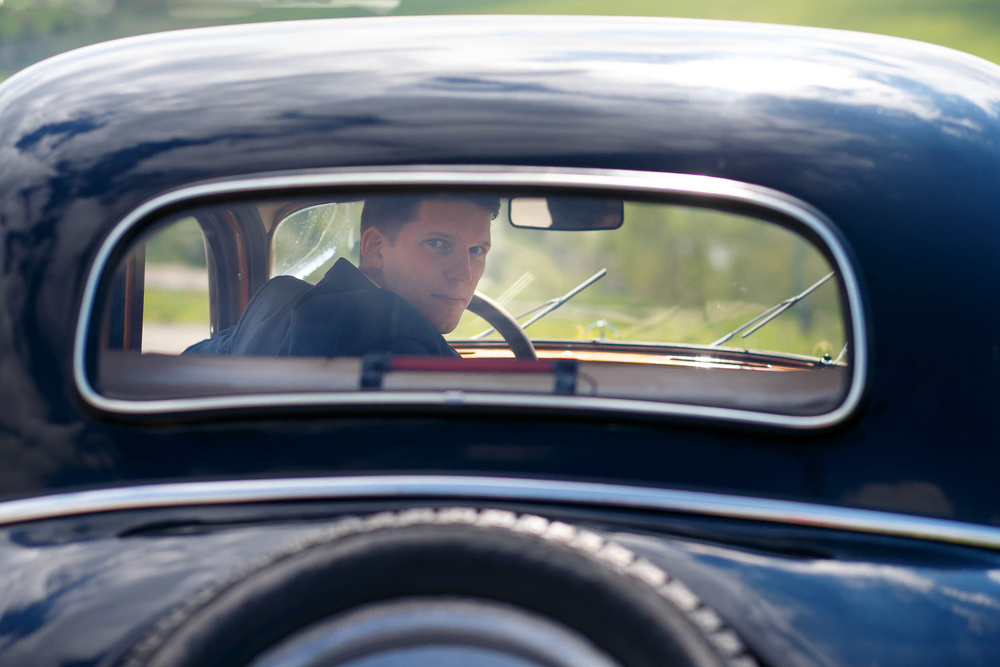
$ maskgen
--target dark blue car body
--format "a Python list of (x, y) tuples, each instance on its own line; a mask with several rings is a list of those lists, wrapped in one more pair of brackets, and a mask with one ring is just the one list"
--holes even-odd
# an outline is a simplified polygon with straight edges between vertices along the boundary
[[(92, 46), (34, 65), (0, 85), (0, 546), (0, 665), (112, 665), (167, 613), (209, 583), (339, 517), (415, 507), (498, 507), (586, 526), (679, 578), (743, 643), (732, 655), (772, 666), (1000, 665), (1000, 365), (1000, 67), (961, 53), (898, 39), (820, 30), (694, 21), (485, 17), (288, 23), (167, 33)], [(855, 269), (863, 298), (867, 371), (861, 401), (847, 418), (827, 428), (794, 430), (696, 419), (539, 410), (387, 408), (346, 412), (292, 406), (141, 417), (105, 414), (82, 397), (72, 362), (86, 279), (102, 244), (116, 224), (153, 197), (192, 185), (252, 175), (411, 165), (615, 170), (707, 175), (771, 189), (807, 203), (832, 220)]]

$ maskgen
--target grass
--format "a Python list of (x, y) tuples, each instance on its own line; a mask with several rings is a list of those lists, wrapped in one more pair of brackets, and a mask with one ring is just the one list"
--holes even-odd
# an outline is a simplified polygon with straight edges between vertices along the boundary
[(209, 302), (207, 292), (192, 290), (170, 290), (146, 287), (144, 294), (144, 307), (143, 318), (146, 323), (194, 324), (204, 324), (207, 331), (209, 319)]

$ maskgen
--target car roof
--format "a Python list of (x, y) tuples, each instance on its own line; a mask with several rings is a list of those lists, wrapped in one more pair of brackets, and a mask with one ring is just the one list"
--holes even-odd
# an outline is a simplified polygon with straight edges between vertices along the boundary
[(808, 201), (836, 192), (847, 194), (929, 166), (942, 147), (979, 160), (996, 159), (997, 111), (1000, 106), (1000, 67), (957, 51), (902, 39), (840, 31), (712, 21), (578, 17), (489, 17), (341, 19), (248, 25), (171, 32), (108, 42), (55, 57), (15, 75), (0, 88), (0, 132), (17, 157), (83, 182), (102, 183), (102, 194), (111, 195), (118, 180), (131, 192), (149, 192), (199, 178), (294, 168), (424, 163), (539, 164), (703, 173), (771, 186)]

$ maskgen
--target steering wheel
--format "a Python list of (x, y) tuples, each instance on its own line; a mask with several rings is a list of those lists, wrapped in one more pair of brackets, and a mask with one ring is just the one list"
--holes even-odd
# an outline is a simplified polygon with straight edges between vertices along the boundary
[(485, 320), (500, 333), (517, 359), (524, 359), (537, 360), (537, 354), (530, 339), (516, 319), (502, 306), (490, 298), (476, 291), (467, 309)]

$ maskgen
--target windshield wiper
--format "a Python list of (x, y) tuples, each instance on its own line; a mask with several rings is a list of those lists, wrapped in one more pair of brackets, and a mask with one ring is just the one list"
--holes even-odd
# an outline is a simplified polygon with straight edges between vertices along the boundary
[(749, 327), (754, 327), (742, 333), (741, 337), (745, 338), (752, 334), (793, 306), (835, 275), (835, 272), (831, 272), (825, 276), (801, 293), (785, 300), (768, 309), (721, 338), (709, 344), (710, 347), (718, 346), (726, 342), (738, 333)]
[[(603, 277), (607, 274), (607, 269), (603, 268), (592, 276), (565, 294), (560, 297), (551, 299), (517, 316), (518, 319), (539, 311), (535, 316), (522, 325), (523, 330), (546, 315), (555, 310), (582, 291)], [(496, 328), (491, 328), (470, 337), (473, 340), (478, 340), (494, 332)]]

